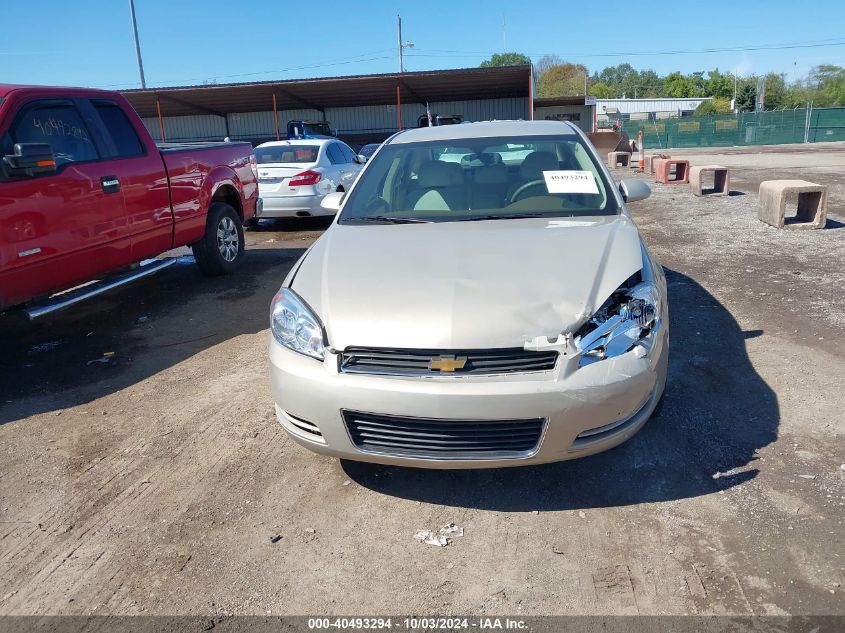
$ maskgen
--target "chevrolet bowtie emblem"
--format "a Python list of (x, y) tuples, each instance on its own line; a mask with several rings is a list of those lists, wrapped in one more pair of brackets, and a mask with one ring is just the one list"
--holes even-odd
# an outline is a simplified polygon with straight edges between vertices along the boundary
[(466, 357), (442, 356), (438, 358), (431, 360), (428, 366), (430, 370), (436, 370), (442, 372), (453, 372), (457, 369), (462, 369), (466, 365), (467, 359)]

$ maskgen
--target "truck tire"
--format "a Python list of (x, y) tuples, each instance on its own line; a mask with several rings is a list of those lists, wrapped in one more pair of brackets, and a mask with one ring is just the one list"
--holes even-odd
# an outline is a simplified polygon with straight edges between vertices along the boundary
[(242, 222), (236, 211), (229, 205), (225, 203), (213, 203), (210, 208), (208, 215), (205, 233), (201, 240), (191, 245), (196, 262), (202, 273), (208, 276), (217, 276), (233, 272), (241, 263), (245, 248), (245, 243)]

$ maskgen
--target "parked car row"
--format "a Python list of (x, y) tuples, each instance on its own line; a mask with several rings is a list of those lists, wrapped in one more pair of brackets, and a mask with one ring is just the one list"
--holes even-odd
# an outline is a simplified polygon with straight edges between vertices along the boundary
[[(213, 276), (233, 271), (244, 255), (243, 225), (265, 218), (337, 215), (329, 229), (294, 265), (271, 304), (270, 372), (277, 419), (294, 440), (314, 451), (350, 459), (426, 467), (500, 467), (571, 459), (613, 447), (639, 431), (657, 407), (665, 387), (668, 355), (668, 314), (665, 275), (644, 247), (625, 205), (651, 194), (644, 180), (623, 180), (618, 186), (586, 136), (571, 123), (507, 121), (430, 126), (404, 131), (359, 155), (338, 139), (302, 125), (299, 137), (252, 146), (240, 142), (156, 146), (132, 107), (118, 94), (96, 90), (0, 86), (0, 311), (23, 304), (23, 311), (33, 319), (160, 269), (176, 260), (157, 257), (177, 245), (191, 245), (200, 270)], [(81, 283), (81, 289), (38, 299)]]

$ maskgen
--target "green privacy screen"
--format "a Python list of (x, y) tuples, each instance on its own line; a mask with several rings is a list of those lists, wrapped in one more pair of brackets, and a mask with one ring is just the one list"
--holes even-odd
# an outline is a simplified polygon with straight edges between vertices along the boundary
[(644, 148), (649, 149), (693, 147), (713, 147), (797, 143), (810, 142), (839, 141), (845, 140), (845, 108), (817, 108), (810, 111), (809, 121), (806, 109), (772, 111), (703, 117), (691, 117), (623, 122), (623, 128), (632, 139), (636, 139), (638, 131), (642, 128)]

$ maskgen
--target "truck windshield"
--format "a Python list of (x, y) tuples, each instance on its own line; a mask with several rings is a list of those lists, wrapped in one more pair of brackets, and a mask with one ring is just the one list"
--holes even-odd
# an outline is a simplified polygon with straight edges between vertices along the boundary
[(304, 123), (305, 130), (305, 134), (309, 136), (333, 136), (332, 131), (327, 123), (319, 122), (314, 123)]
[(308, 164), (317, 162), (317, 158), (319, 151), (319, 146), (313, 145), (284, 145), (280, 146), (257, 146), (254, 151), (258, 164), (280, 163), (285, 164)]
[(612, 186), (582, 139), (575, 135), (483, 138), (458, 138), (442, 141), (387, 144), (376, 154), (345, 202), (339, 222), (343, 224), (370, 222), (445, 222), (526, 218), (616, 215), (621, 210)]

